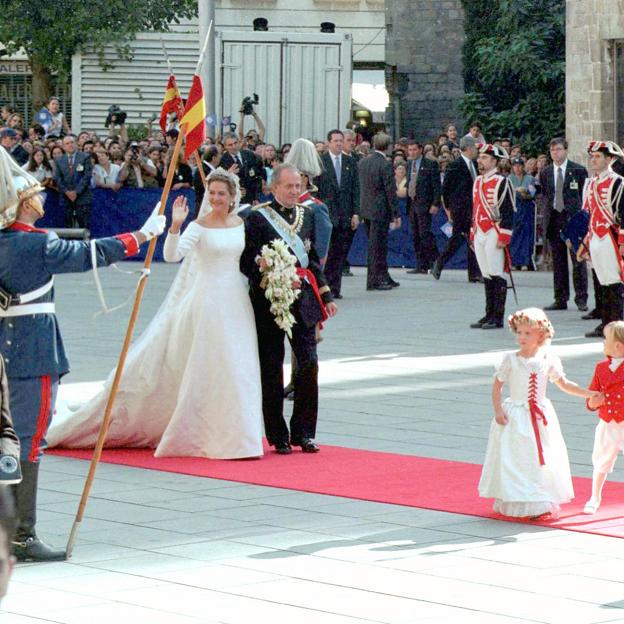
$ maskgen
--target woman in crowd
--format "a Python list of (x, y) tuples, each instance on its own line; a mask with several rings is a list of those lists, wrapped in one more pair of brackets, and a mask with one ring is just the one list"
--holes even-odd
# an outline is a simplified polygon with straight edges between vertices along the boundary
[(399, 201), (400, 207), (405, 208), (407, 200), (407, 163), (403, 160), (395, 163), (394, 168), (395, 180), (397, 192), (397, 197)]
[(95, 186), (99, 188), (106, 188), (118, 191), (122, 186), (118, 179), (121, 168), (118, 165), (111, 163), (108, 152), (102, 148), (97, 148), (94, 152), (95, 161), (93, 171), (93, 177), (95, 182)]
[(535, 202), (536, 188), (534, 178), (526, 173), (524, 158), (516, 157), (511, 162), (512, 172), (508, 177), (515, 191), (516, 199), (516, 209), (513, 216), (513, 227), (510, 248), (510, 252), (513, 265), (524, 270), (534, 270), (535, 238)]
[(67, 134), (71, 134), (71, 129), (64, 114), (60, 110), (60, 100), (56, 97), (51, 97), (48, 102), (47, 107), (51, 117), (51, 123), (46, 136), (51, 137), (59, 138)]
[[(220, 459), (252, 458), (262, 456), (262, 398), (255, 323), (246, 281), (238, 268), (245, 240), (243, 221), (236, 214), (240, 194), (237, 176), (217, 168), (208, 178), (207, 189), (198, 219), (190, 223), (181, 236), (180, 229), (188, 214), (186, 200), (180, 196), (174, 203), (171, 227), (165, 243), (164, 258), (172, 262), (184, 260), (165, 300), (143, 334), (130, 349), (106, 440), (107, 447), (154, 447), (156, 456), (193, 456)], [(113, 378), (112, 373), (101, 392), (73, 413), (61, 407), (48, 435), (49, 446), (92, 447), (95, 442)]]
[(432, 143), (426, 143), (423, 147), (423, 156), (431, 160), (436, 160), (437, 158), (437, 153), (435, 147)]
[(459, 143), (457, 129), (454, 124), (448, 124), (445, 131), (448, 138), (446, 145), (447, 144), (451, 150), (455, 148), (459, 149)]
[(22, 168), (32, 175), (43, 187), (52, 187), (54, 174), (52, 166), (42, 148), (34, 148), (27, 163)]

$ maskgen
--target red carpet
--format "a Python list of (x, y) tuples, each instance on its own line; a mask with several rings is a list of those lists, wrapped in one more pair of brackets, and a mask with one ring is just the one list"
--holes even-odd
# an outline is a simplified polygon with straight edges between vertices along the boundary
[[(152, 449), (120, 449), (103, 451), (102, 462), (107, 463), (295, 490), (490, 518), (505, 519), (491, 511), (491, 501), (477, 497), (477, 486), (481, 469), (481, 465), (412, 456), (360, 450), (323, 445), (321, 453), (313, 455), (295, 451), (291, 456), (279, 456), (269, 451), (262, 460), (224, 461), (185, 457), (177, 458), (154, 458)], [(624, 483), (608, 482), (605, 488), (602, 507), (595, 516), (582, 515), (582, 509), (591, 492), (591, 480), (584, 478), (574, 478), (576, 498), (571, 504), (563, 506), (560, 520), (530, 523), (574, 531), (619, 537), (624, 537)], [(50, 454), (91, 460), (92, 450), (64, 450), (54, 449)]]

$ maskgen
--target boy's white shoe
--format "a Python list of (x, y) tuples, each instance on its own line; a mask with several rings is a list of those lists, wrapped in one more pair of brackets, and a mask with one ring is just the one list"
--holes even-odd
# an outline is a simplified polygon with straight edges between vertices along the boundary
[(600, 505), (600, 501), (596, 501), (595, 499), (591, 498), (586, 502), (583, 512), (585, 514), (595, 514), (597, 511)]

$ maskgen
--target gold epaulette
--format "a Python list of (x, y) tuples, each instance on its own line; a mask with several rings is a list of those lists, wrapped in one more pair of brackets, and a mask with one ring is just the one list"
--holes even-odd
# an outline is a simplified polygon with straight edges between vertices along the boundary
[(252, 207), (252, 210), (257, 210), (261, 208), (264, 208), (271, 205), (272, 201), (268, 201), (261, 204), (258, 204)]

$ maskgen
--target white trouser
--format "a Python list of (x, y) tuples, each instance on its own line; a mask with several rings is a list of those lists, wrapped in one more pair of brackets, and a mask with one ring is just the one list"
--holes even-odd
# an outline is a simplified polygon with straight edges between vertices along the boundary
[(624, 422), (618, 423), (614, 421), (606, 422), (600, 418), (596, 429), (592, 457), (593, 468), (598, 472), (605, 473), (612, 472), (618, 455), (624, 448)]
[(621, 282), (618, 260), (613, 242), (610, 234), (602, 238), (602, 239), (595, 235), (590, 238), (589, 248), (592, 264), (601, 285), (605, 286)]
[(490, 229), (487, 233), (483, 233), (478, 227), (475, 232), (474, 243), (474, 248), (477, 261), (483, 277), (488, 278), (497, 276), (501, 277), (505, 277), (504, 264), (504, 249), (497, 247), (498, 235), (494, 228)]

